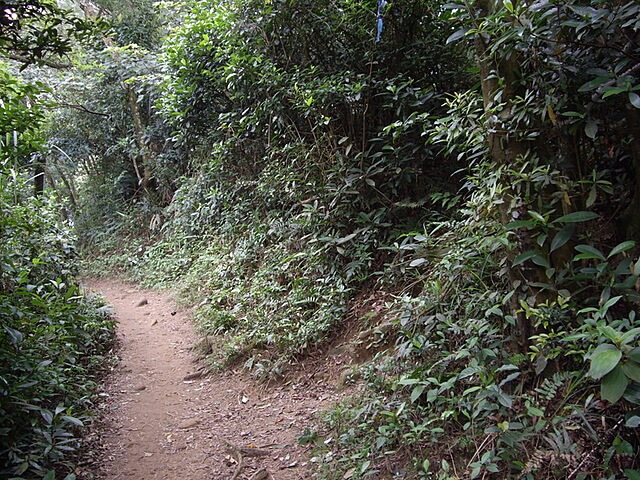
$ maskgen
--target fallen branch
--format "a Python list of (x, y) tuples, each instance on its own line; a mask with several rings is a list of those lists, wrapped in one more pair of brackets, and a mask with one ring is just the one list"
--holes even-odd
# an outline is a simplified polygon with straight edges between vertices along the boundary
[(271, 479), (272, 480), (273, 478), (270, 474), (266, 469), (260, 469), (260, 470), (254, 473), (249, 479), (250, 480), (267, 480)]
[[(223, 439), (222, 440), (226, 447), (225, 451), (235, 459), (237, 463), (236, 470), (230, 480), (236, 480), (240, 474), (244, 466), (244, 457), (254, 457), (265, 456), (271, 453), (267, 450), (259, 449), (258, 448), (242, 447), (235, 446)], [(265, 470), (260, 470), (253, 475), (250, 480), (262, 480), (268, 478), (269, 474)], [(264, 477), (263, 472), (267, 473), (267, 477)], [(263, 476), (255, 476), (259, 474)]]

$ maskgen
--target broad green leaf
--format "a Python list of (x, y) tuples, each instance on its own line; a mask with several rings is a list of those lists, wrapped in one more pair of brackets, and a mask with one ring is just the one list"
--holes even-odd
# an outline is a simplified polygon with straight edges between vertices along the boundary
[(623, 395), (628, 385), (628, 380), (620, 367), (617, 367), (603, 377), (601, 385), (601, 397), (611, 403), (616, 403)]
[(636, 405), (640, 406), (640, 385), (634, 382), (629, 385), (626, 390), (623, 396), (627, 401)]
[(427, 259), (423, 258), (419, 258), (410, 262), (410, 267), (416, 267), (421, 265), (427, 262)]
[(581, 256), (579, 255), (574, 258), (578, 259), (580, 257), (579, 259), (594, 258), (602, 260), (606, 260), (603, 254), (596, 248), (590, 245), (579, 245), (574, 248), (583, 255)]
[(635, 108), (640, 109), (640, 95), (634, 92), (629, 92), (628, 97), (630, 102)]
[(66, 421), (80, 427), (82, 427), (85, 425), (84, 424), (80, 419), (70, 416), (62, 416), (61, 418)]
[(636, 328), (630, 330), (621, 335), (621, 338), (620, 343), (623, 344), (628, 344), (634, 340), (636, 336), (640, 335), (640, 327), (636, 327)]
[(470, 477), (472, 480), (476, 478), (480, 475), (481, 471), (481, 466), (475, 466), (472, 470), (470, 474)]
[(513, 397), (507, 394), (502, 391), (500, 391), (496, 393), (496, 397), (499, 403), (504, 406), (510, 409), (513, 405)]
[(534, 264), (535, 264), (542, 267), (549, 268), (551, 267), (549, 262), (547, 258), (546, 258), (541, 255), (536, 255), (531, 259)]
[(584, 118), (584, 113), (577, 112), (573, 111), (569, 111), (561, 113), (562, 116), (577, 118)]
[(521, 375), (520, 372), (514, 372), (506, 377), (505, 379), (500, 382), (499, 386), (501, 387), (516, 379)]
[(464, 37), (468, 31), (470, 29), (464, 28), (462, 29), (457, 31), (451, 35), (447, 38), (446, 43), (447, 44), (454, 42)]
[(513, 221), (506, 224), (505, 227), (508, 230), (515, 230), (519, 228), (531, 228), (535, 226), (536, 224), (534, 221), (530, 220), (516, 220), (518, 221)]
[(607, 257), (607, 259), (608, 259), (618, 254), (628, 250), (634, 247), (635, 247), (636, 243), (635, 241), (629, 240), (619, 244), (611, 250), (611, 251)]
[(539, 213), (535, 211), (528, 211), (528, 214), (534, 219), (541, 223), (546, 224), (546, 219)]
[(427, 393), (427, 402), (432, 403), (438, 398), (438, 389), (430, 389)]
[(530, 406), (528, 407), (527, 408), (527, 414), (531, 416), (535, 416), (542, 417), (544, 416), (544, 412), (540, 409), (536, 407)]
[(624, 373), (628, 378), (640, 383), (640, 364), (632, 361), (622, 363), (622, 369)]
[(600, 345), (592, 352), (590, 357), (591, 363), (588, 375), (596, 380), (611, 372), (618, 364), (622, 356), (622, 352), (618, 348), (613, 345), (607, 344)]
[(640, 276), (640, 259), (633, 265), (632, 270), (632, 274), (636, 276)]
[(41, 415), (47, 425), (51, 425), (53, 422), (53, 416), (52, 412), (46, 409), (39, 410)]
[(575, 228), (574, 224), (570, 223), (565, 226), (559, 231), (555, 235), (551, 243), (550, 252), (552, 252), (565, 245), (570, 239), (572, 235)]
[(423, 384), (419, 384), (421, 385), (416, 385), (413, 389), (410, 396), (412, 404), (413, 403), (415, 403), (417, 399), (421, 396), (425, 389), (425, 385)]
[(588, 221), (593, 220), (600, 217), (599, 215), (593, 212), (585, 211), (579, 211), (577, 212), (573, 212), (555, 219), (552, 223), (575, 223)]
[(634, 446), (630, 444), (627, 440), (623, 439), (620, 435), (617, 435), (615, 439), (613, 440), (612, 445), (617, 453), (623, 455), (635, 455), (635, 450)]
[(400, 385), (404, 385), (405, 386), (410, 385), (414, 385), (421, 381), (416, 378), (403, 378), (398, 381), (399, 386)]
[(590, 188), (590, 189), (586, 202), (586, 207), (589, 208), (593, 206), (597, 198), (597, 190), (595, 186), (595, 185)]
[(634, 469), (625, 469), (624, 472), (627, 480), (640, 480), (640, 470)]
[(637, 428), (640, 424), (640, 416), (634, 415), (627, 419), (625, 423), (625, 427), (633, 428)]
[(544, 233), (540, 233), (536, 238), (536, 242), (538, 245), (538, 246), (542, 247), (546, 241), (547, 237), (548, 239), (548, 234)]
[(582, 85), (578, 90), (580, 92), (584, 92), (591, 91), (596, 89), (600, 86), (609, 81), (611, 77), (609, 76), (600, 76)]
[(584, 131), (588, 138), (595, 139), (596, 136), (598, 131), (598, 126), (596, 121), (592, 119), (589, 119), (586, 124)]
[(11, 343), (15, 346), (22, 342), (23, 338), (23, 336), (21, 332), (13, 328), (6, 325), (3, 325), (4, 329), (8, 334), (10, 338)]
[(458, 379), (463, 379), (471, 376), (481, 371), (481, 368), (476, 366), (470, 366), (462, 370), (458, 376)]
[(344, 237), (340, 238), (335, 241), (336, 244), (342, 244), (347, 242), (353, 239), (357, 234), (357, 232), (348, 235)]
[(483, 388), (479, 386), (475, 386), (467, 389), (462, 393), (462, 397), (463, 397), (471, 393), (473, 393), (482, 389)]
[(627, 356), (632, 360), (638, 363), (640, 363), (640, 347), (637, 347), (627, 353)]
[(45, 476), (44, 476), (42, 480), (55, 480), (55, 471), (51, 470), (52, 471), (47, 472)]
[(539, 252), (531, 250), (524, 252), (516, 257), (513, 262), (512, 266), (516, 266), (521, 264), (533, 258), (534, 257), (539, 256)]
[(628, 88), (622, 87), (604, 87), (604, 92), (602, 96), (603, 99), (613, 95), (615, 95), (626, 92)]
[(51, 360), (44, 360), (39, 363), (37, 368), (38, 370), (42, 370), (49, 365), (53, 363), (53, 361)]
[(591, 259), (600, 258), (591, 254), (586, 253), (582, 253), (575, 256), (574, 255), (573, 261), (583, 260), (587, 259)]
[[(614, 296), (605, 302), (605, 303), (601, 308), (600, 310), (605, 312), (615, 304), (623, 297), (621, 296)], [(618, 334), (619, 333), (610, 327), (607, 327), (613, 330), (613, 331), (617, 338)]]

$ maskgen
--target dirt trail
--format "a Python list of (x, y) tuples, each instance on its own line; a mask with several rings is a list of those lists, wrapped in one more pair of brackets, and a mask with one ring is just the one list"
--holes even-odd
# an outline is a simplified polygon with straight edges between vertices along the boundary
[[(280, 386), (265, 388), (240, 372), (197, 377), (200, 367), (191, 347), (197, 340), (188, 313), (178, 311), (166, 294), (140, 290), (112, 280), (90, 282), (90, 289), (102, 292), (108, 302), (115, 307), (121, 348), (119, 353), (121, 360), (106, 389), (105, 417), (98, 431), (102, 459), (96, 477), (105, 480), (128, 479), (144, 480), (159, 479), (232, 479), (238, 471), (237, 479), (268, 478), (258, 472), (265, 468), (277, 480), (308, 479), (309, 451), (307, 447), (299, 446), (297, 440), (305, 426), (318, 410), (345, 395), (337, 391), (335, 379), (317, 370)], [(243, 459), (240, 472), (227, 443), (237, 447), (249, 449)], [(335, 369), (340, 369), (345, 359), (338, 356), (326, 359)], [(256, 448), (264, 450), (261, 455), (250, 455)]]

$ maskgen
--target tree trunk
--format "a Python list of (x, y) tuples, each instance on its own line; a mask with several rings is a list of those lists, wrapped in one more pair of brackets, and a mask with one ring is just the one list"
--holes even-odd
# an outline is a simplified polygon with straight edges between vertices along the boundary
[(34, 168), (33, 184), (34, 190), (34, 196), (40, 196), (44, 192), (45, 184), (45, 166), (44, 159), (38, 154), (33, 156)]
[(142, 117), (137, 99), (137, 95), (131, 85), (126, 86), (128, 101), (133, 121), (136, 143), (140, 152), (140, 157), (141, 161), (140, 164), (135, 156), (132, 160), (133, 164), (139, 184), (147, 195), (151, 197), (151, 193), (149, 189), (150, 185), (151, 173), (149, 167), (150, 151), (144, 140), (144, 130)]
[(630, 146), (635, 176), (635, 184), (631, 201), (621, 218), (625, 236), (628, 239), (632, 239), (640, 241), (640, 111), (629, 104), (626, 109), (626, 118), (628, 131), (631, 135), (632, 139)]
[[(512, 114), (511, 109), (516, 97), (519, 82), (516, 74), (519, 66), (517, 57), (514, 52), (496, 59), (490, 52), (490, 39), (478, 33), (475, 38), (475, 45), (485, 112), (487, 116), (487, 122), (489, 153), (492, 160), (497, 166), (512, 165), (527, 152), (528, 145), (518, 137), (518, 132), (511, 129)], [(527, 284), (539, 280), (537, 272), (530, 269), (526, 270), (518, 266), (512, 266), (515, 257), (521, 252), (529, 249), (530, 240), (523, 235), (519, 235), (518, 246), (507, 253), (509, 264), (509, 280), (512, 288), (523, 294), (527, 288)], [(529, 351), (529, 339), (533, 333), (531, 322), (527, 319), (519, 304), (521, 295), (515, 294), (510, 299), (510, 309), (516, 320), (515, 348), (522, 353)], [(504, 200), (499, 214), (504, 224), (514, 220), (511, 199), (515, 196), (510, 188), (504, 192)], [(501, 0), (478, 0), (475, 5), (479, 10), (481, 19), (488, 17), (502, 5)], [(526, 211), (518, 211), (520, 218), (525, 218)]]
[(77, 212), (79, 200), (75, 187), (73, 183), (73, 177), (68, 177), (64, 172), (62, 168), (53, 161), (51, 164), (60, 178), (65, 187), (67, 191), (67, 196), (71, 205), (71, 207), (74, 213)]

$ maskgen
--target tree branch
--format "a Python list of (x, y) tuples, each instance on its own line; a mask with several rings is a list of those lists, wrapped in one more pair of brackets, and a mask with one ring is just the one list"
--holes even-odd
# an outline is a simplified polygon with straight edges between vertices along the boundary
[(75, 104), (61, 103), (56, 104), (61, 107), (74, 109), (75, 110), (81, 111), (94, 115), (109, 117), (110, 115), (105, 113), (94, 111), (83, 105)]
[(45, 58), (30, 58), (26, 56), (13, 53), (9, 52), (5, 54), (8, 59), (20, 62), (25, 65), (30, 65), (35, 63), (39, 63), (55, 69), (64, 69), (71, 68), (73, 65), (69, 63), (63, 63), (53, 60)]

